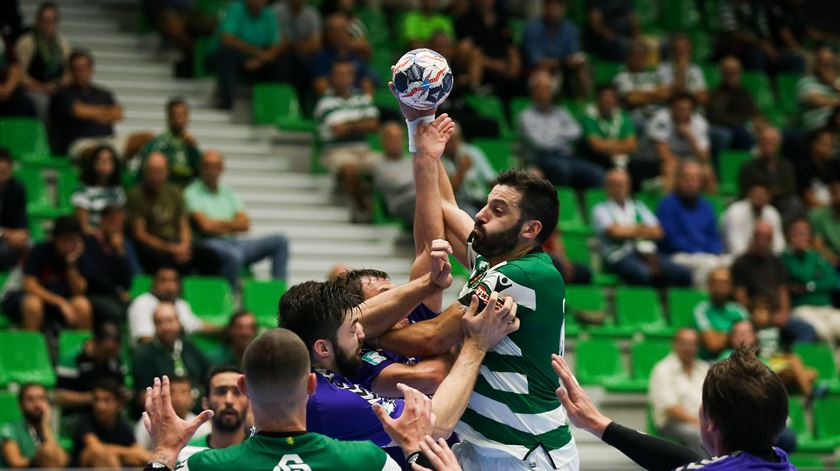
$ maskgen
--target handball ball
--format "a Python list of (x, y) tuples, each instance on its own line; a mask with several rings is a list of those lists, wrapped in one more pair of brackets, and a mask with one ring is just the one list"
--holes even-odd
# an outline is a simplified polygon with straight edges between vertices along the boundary
[(417, 110), (428, 110), (437, 107), (447, 98), (453, 87), (453, 76), (446, 60), (441, 54), (429, 49), (422, 48), (410, 51), (401, 57), (394, 68), (393, 83), (399, 99), (402, 103)]

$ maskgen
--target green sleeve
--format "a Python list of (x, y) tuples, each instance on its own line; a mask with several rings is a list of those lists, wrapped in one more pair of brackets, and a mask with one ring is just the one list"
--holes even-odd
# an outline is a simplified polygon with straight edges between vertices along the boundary
[(815, 280), (817, 291), (831, 292), (837, 285), (837, 274), (835, 270), (823, 256), (815, 252), (814, 254), (818, 259), (818, 266), (823, 276), (816, 280)]
[(583, 138), (588, 138), (597, 135), (598, 128), (595, 119), (587, 115), (583, 117), (581, 122), (583, 130)]
[(345, 463), (343, 469), (362, 470), (374, 470), (379, 471), (383, 469), (388, 456), (383, 450), (371, 442), (333, 442), (341, 444), (343, 449), (339, 453)]
[(626, 138), (635, 136), (636, 132), (635, 127), (633, 121), (627, 113), (622, 111), (622, 125), (620, 131), (620, 138)]
[(232, 2), (225, 12), (219, 30), (220, 34), (228, 34), (237, 35), (237, 27), (240, 18), (244, 11), (244, 7), (243, 2)]

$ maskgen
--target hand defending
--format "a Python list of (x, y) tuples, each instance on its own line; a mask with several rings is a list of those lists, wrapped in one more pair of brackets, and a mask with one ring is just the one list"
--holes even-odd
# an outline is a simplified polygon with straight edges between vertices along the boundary
[(452, 283), (453, 279), (451, 273), (451, 264), (449, 260), (449, 256), (453, 251), (451, 246), (446, 240), (436, 239), (432, 241), (430, 249), (431, 270), (430, 274), (432, 282), (442, 289), (448, 288)]
[(579, 384), (563, 358), (557, 355), (552, 355), (552, 367), (560, 378), (562, 386), (556, 389), (556, 395), (566, 411), (570, 422), (575, 426), (585, 430), (600, 438), (611, 421), (599, 411)]
[(517, 304), (509, 297), (505, 297), (501, 304), (497, 303), (499, 297), (498, 293), (493, 292), (486, 306), (481, 312), (477, 314), (478, 306), (478, 297), (473, 295), (469, 306), (462, 318), (465, 332), (465, 344), (468, 340), (483, 351), (488, 351), (509, 334), (519, 329), (520, 321), (516, 316)]
[[(435, 471), (462, 471), (453, 452), (449, 447), (445, 440), (441, 438), (436, 442), (433, 438), (427, 435), (420, 444), (421, 450), (429, 460), (433, 466)], [(413, 463), (412, 468), (415, 471), (433, 471), (425, 467)]]
[(392, 419), (384, 408), (378, 404), (373, 405), (374, 412), (383, 425), (384, 429), (389, 436), (402, 449), (406, 456), (421, 449), (423, 438), (432, 434), (435, 420), (430, 399), (419, 391), (399, 382), (396, 387), (403, 393), (405, 405), (404, 410), (398, 419)]

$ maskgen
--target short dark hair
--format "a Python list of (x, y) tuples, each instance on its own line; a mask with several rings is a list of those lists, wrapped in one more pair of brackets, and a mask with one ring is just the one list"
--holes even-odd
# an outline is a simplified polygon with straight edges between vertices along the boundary
[(559, 204), (555, 188), (547, 179), (536, 176), (524, 170), (506, 170), (499, 175), (491, 185), (493, 187), (500, 185), (510, 186), (515, 189), (522, 195), (519, 204), (521, 211), (521, 220), (537, 220), (541, 222), (542, 227), (537, 239), (540, 244), (545, 242), (556, 228), (559, 215)]
[(28, 390), (36, 387), (41, 388), (47, 391), (47, 387), (42, 384), (38, 383), (24, 383), (20, 388), (18, 394), (18, 404), (22, 403), (23, 397)]
[(117, 323), (111, 320), (104, 320), (93, 323), (93, 340), (98, 341), (113, 340), (119, 342), (122, 340), (122, 333)]
[(751, 180), (747, 182), (746, 187), (747, 194), (752, 188), (757, 187), (763, 187), (769, 191), (771, 188), (771, 184), (768, 178), (761, 176), (756, 176)]
[(345, 272), (339, 275), (334, 282), (336, 286), (349, 292), (361, 300), (363, 299), (362, 279), (366, 278), (370, 278), (390, 280), (390, 276), (384, 271), (373, 269), (358, 269)]
[(598, 95), (599, 97), (602, 92), (609, 91), (613, 92), (615, 94), (619, 93), (616, 87), (616, 86), (609, 82), (605, 82), (605, 83), (598, 84), (596, 88), (596, 98)]
[(229, 364), (221, 364), (213, 367), (208, 374), (205, 380), (204, 396), (209, 398), (211, 385), (213, 378), (217, 375), (225, 373), (231, 373), (242, 374), (242, 369), (235, 365)]
[(230, 330), (235, 323), (241, 318), (248, 315), (254, 316), (254, 313), (246, 309), (242, 309), (234, 313), (230, 318), (227, 324), (226, 324), (222, 338), (224, 344), (229, 345), (231, 344)]
[(279, 388), (294, 386), (294, 383), (310, 373), (310, 353), (309, 349), (295, 332), (282, 328), (276, 328), (265, 331), (254, 340), (246, 349), (243, 356), (243, 370), (249, 389), (264, 393), (270, 391), (274, 393)]
[[(116, 400), (121, 401), (123, 400), (122, 389), (122, 385), (118, 382), (112, 378), (99, 378), (94, 384), (92, 389), (96, 389), (103, 390), (113, 395)], [(151, 386), (150, 384), (145, 386)]]
[(68, 59), (68, 64), (72, 64), (72, 63), (79, 58), (86, 58), (89, 62), (92, 67), (94, 64), (94, 59), (92, 54), (88, 50), (84, 49), (74, 49), (71, 53)]
[(38, 6), (36, 13), (36, 19), (40, 19), (43, 13), (48, 10), (52, 9), (58, 12), (58, 6), (56, 3), (49, 1), (43, 2)]
[(341, 288), (332, 282), (322, 282), (308, 281), (294, 286), (287, 291), (280, 300), (278, 308), (278, 327), (285, 328), (297, 334), (310, 350), (313, 346), (314, 342), (319, 339), (327, 339), (334, 343), (337, 332), (349, 312), (357, 308), (360, 302), (360, 298)]
[(81, 226), (78, 220), (72, 216), (62, 216), (55, 220), (52, 230), (52, 237), (55, 238), (65, 235), (75, 235), (82, 236), (82, 231)]
[(669, 107), (679, 101), (688, 100), (690, 101), (693, 107), (697, 107), (697, 103), (695, 97), (691, 94), (687, 92), (678, 92), (673, 94), (668, 101)]
[(109, 176), (106, 184), (111, 187), (120, 186), (122, 182), (122, 168), (120, 160), (116, 151), (113, 147), (106, 145), (97, 146), (97, 147), (85, 155), (81, 162), (81, 174), (80, 179), (83, 184), (90, 186), (98, 186), (98, 177), (96, 171), (96, 162), (100, 153), (106, 151), (110, 152), (114, 165), (112, 172)]
[(181, 106), (181, 105), (185, 106), (189, 109), (189, 105), (185, 98), (181, 97), (171, 97), (166, 105), (167, 114), (171, 114), (172, 110), (177, 106)]
[(11, 153), (8, 148), (0, 146), (0, 161), (2, 161), (7, 162), (11, 164), (13, 160)]
[(788, 397), (784, 386), (780, 378), (756, 357), (756, 349), (737, 349), (728, 359), (716, 363), (709, 369), (702, 388), (702, 401), (704, 412), (714, 423), (721, 434), (723, 443), (732, 451), (743, 451), (759, 455), (768, 451), (784, 428), (788, 414)]

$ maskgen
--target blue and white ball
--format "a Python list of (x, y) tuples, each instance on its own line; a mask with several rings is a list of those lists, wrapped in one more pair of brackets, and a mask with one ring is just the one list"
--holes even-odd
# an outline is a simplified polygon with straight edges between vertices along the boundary
[(429, 110), (437, 107), (447, 98), (453, 87), (453, 76), (446, 60), (441, 54), (429, 49), (422, 48), (409, 51), (399, 59), (393, 71), (393, 81), (399, 100), (404, 104), (417, 110)]

